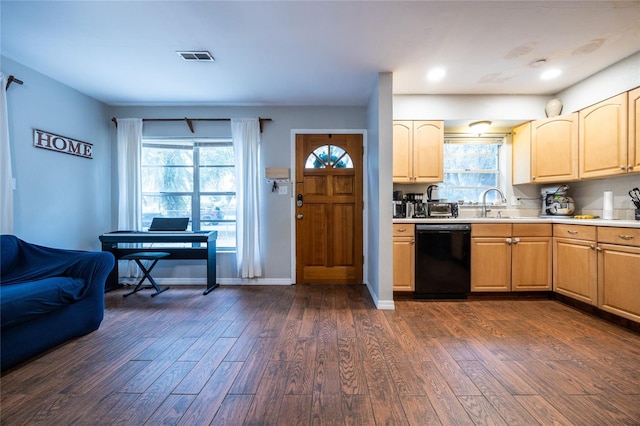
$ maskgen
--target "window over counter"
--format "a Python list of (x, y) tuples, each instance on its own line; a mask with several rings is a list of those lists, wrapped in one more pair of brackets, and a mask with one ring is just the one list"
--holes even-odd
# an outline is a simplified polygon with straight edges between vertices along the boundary
[[(445, 198), (451, 202), (462, 200), (466, 203), (471, 201), (478, 202), (482, 192), (491, 187), (500, 187), (501, 165), (500, 157), (503, 146), (503, 138), (457, 138), (445, 137), (444, 150), (444, 169), (443, 182), (439, 185), (439, 198)], [(498, 195), (493, 191), (487, 195), (487, 202), (491, 201)]]
[(233, 144), (230, 138), (220, 139), (143, 139), (141, 159), (142, 219), (143, 229), (147, 230), (153, 217), (190, 217), (190, 230), (199, 231), (217, 231), (218, 235), (216, 244), (218, 249), (234, 249), (236, 244), (236, 188)]

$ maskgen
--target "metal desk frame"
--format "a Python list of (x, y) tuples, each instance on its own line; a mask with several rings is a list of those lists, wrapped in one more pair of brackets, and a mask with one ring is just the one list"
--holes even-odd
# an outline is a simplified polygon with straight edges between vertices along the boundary
[[(116, 260), (115, 265), (107, 279), (105, 287), (105, 292), (119, 287), (118, 278), (118, 260), (123, 256), (140, 251), (151, 252), (155, 251), (162, 252), (168, 252), (171, 256), (166, 259), (207, 259), (207, 288), (202, 295), (206, 295), (218, 286), (216, 282), (216, 247), (217, 231), (191, 232), (148, 232), (126, 231), (117, 231), (99, 235), (102, 246), (102, 251), (112, 252)], [(192, 247), (120, 247), (119, 244), (134, 244), (136, 243), (192, 243)]]

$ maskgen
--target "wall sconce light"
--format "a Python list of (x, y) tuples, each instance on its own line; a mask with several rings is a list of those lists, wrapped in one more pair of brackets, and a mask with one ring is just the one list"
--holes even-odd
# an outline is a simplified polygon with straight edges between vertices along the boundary
[(491, 121), (478, 121), (469, 124), (469, 127), (473, 133), (475, 133), (479, 135), (486, 132), (489, 128), (492, 123)]

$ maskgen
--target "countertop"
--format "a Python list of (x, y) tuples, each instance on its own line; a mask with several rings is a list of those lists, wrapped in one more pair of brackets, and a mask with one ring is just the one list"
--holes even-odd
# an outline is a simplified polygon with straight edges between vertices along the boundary
[(461, 216), (457, 218), (415, 218), (393, 219), (393, 223), (419, 224), (426, 223), (520, 223), (544, 223), (601, 226), (635, 228), (640, 228), (640, 221), (632, 220), (579, 219), (569, 217), (512, 217), (498, 218), (492, 217), (486, 218)]

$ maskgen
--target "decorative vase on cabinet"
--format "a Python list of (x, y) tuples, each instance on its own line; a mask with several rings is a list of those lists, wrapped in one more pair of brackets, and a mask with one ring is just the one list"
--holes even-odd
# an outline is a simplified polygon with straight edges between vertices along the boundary
[(563, 107), (562, 101), (559, 99), (555, 98), (548, 101), (545, 108), (545, 112), (547, 117), (554, 117), (560, 115)]

